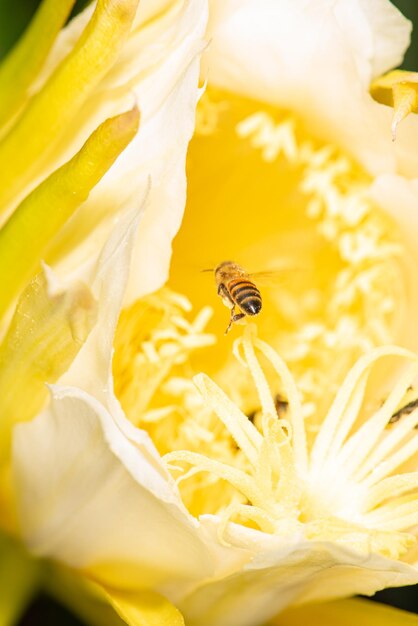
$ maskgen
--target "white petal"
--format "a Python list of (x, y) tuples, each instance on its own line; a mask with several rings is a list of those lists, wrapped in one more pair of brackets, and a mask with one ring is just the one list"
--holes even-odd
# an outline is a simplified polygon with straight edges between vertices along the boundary
[(212, 572), (213, 560), (204, 540), (200, 538), (197, 523), (183, 507), (174, 483), (147, 434), (133, 427), (125, 417), (113, 393), (111, 370), (112, 340), (128, 276), (130, 260), (141, 211), (130, 211), (122, 217), (109, 238), (88, 280), (99, 305), (99, 315), (97, 323), (70, 369), (61, 379), (60, 384), (51, 388), (52, 399), (49, 407), (32, 422), (19, 425), (14, 430), (13, 460), (18, 505), (23, 537), (36, 554), (60, 559), (74, 567), (87, 569), (91, 575), (109, 585), (130, 586), (185, 580)]
[(69, 386), (86, 392), (103, 405), (103, 409), (109, 411), (113, 420), (129, 441), (146, 448), (148, 457), (155, 459), (157, 471), (161, 471), (162, 464), (161, 459), (151, 440), (145, 432), (134, 427), (126, 417), (114, 393), (112, 372), (113, 340), (119, 315), (122, 305), (130, 271), (132, 271), (132, 256), (139, 223), (142, 217), (148, 193), (136, 199), (137, 205), (128, 206), (115, 225), (96, 262), (93, 257), (87, 265), (76, 273), (77, 278), (81, 275), (90, 287), (98, 303), (98, 318), (95, 326), (69, 369), (58, 381), (60, 386)]
[[(257, 626), (266, 621), (291, 604), (342, 597), (357, 593), (370, 594), (383, 587), (417, 583), (418, 579), (418, 570), (406, 564), (374, 555), (357, 554), (331, 543), (301, 541), (296, 537), (276, 537), (257, 533), (261, 536), (258, 554), (240, 570), (220, 580), (203, 585), (179, 603), (179, 607), (185, 617), (187, 626)], [(251, 542), (251, 535), (257, 532), (248, 530), (248, 538)]]
[[(128, 109), (136, 100), (141, 112), (140, 128), (136, 137), (95, 189), (57, 241), (49, 262), (59, 259), (63, 249), (74, 249), (73, 255), (64, 258), (61, 267), (67, 271), (83, 262), (104, 241), (117, 211), (136, 196), (142, 195), (151, 180), (151, 192), (135, 248), (134, 264), (135, 270), (131, 275), (126, 298), (128, 302), (161, 286), (167, 280), (172, 240), (180, 225), (184, 209), (186, 190), (185, 161), (187, 146), (194, 129), (195, 109), (199, 95), (198, 82), (200, 54), (206, 44), (203, 39), (207, 18), (206, 0), (185, 0), (170, 3), (170, 9), (150, 19), (151, 3), (141, 2), (135, 26), (117, 62), (56, 147), (55, 158), (57, 162), (69, 157), (103, 119)], [(63, 47), (70, 37), (64, 30)], [(77, 30), (70, 23), (69, 30)]]
[[(146, 432), (137, 429), (127, 420), (114, 394), (111, 372), (112, 340), (128, 276), (130, 258), (141, 212), (131, 209), (119, 220), (93, 269), (85, 277), (98, 301), (99, 314), (97, 323), (69, 370), (51, 390), (52, 399), (49, 407), (32, 422), (18, 425), (14, 430), (13, 461), (18, 509), (23, 537), (34, 554), (61, 560), (73, 567), (82, 568), (92, 577), (106, 585), (131, 588), (153, 585), (167, 585), (174, 594), (213, 574), (223, 549), (206, 533), (200, 531), (198, 522), (184, 508), (174, 482)], [(230, 556), (242, 563), (242, 550), (236, 550)]]
[(137, 198), (137, 206), (133, 205), (128, 207), (115, 226), (97, 259), (93, 256), (85, 266), (72, 275), (77, 278), (81, 276), (91, 289), (98, 303), (98, 318), (95, 326), (69, 369), (59, 381), (60, 384), (74, 386), (92, 394), (109, 408), (109, 402), (112, 407), (116, 401), (113, 397), (113, 387), (111, 365), (113, 350), (113, 338), (122, 304), (131, 266), (133, 248), (138, 229), (138, 223), (143, 214), (146, 196)]
[[(364, 15), (371, 32), (372, 42), (372, 54), (370, 59), (372, 76), (374, 78), (401, 64), (406, 50), (409, 47), (412, 28), (412, 24), (402, 16), (400, 12), (392, 3), (387, 0), (359, 0), (358, 5), (360, 10)], [(342, 5), (345, 9), (346, 13), (352, 9), (352, 3), (348, 4), (346, 3)], [(359, 52), (362, 56), (364, 53), (360, 46)]]
[[(212, 42), (207, 54), (206, 71), (210, 83), (231, 91), (292, 110), (303, 118), (314, 135), (338, 145), (356, 157), (373, 173), (395, 171), (399, 146), (395, 148), (391, 142), (390, 125), (392, 110), (374, 102), (368, 92), (369, 84), (376, 73), (397, 64), (409, 42), (410, 24), (387, 0), (357, 0), (349, 3), (343, 0), (212, 0), (210, 4), (210, 21), (209, 32)], [(418, 138), (418, 121), (414, 133)]]
[(131, 442), (125, 437), (104, 407), (92, 397), (77, 389), (54, 387), (51, 407), (32, 422), (16, 427), (14, 443), (14, 464), (22, 533), (31, 550), (40, 555), (59, 559), (73, 567), (87, 569), (89, 574), (111, 586), (128, 587), (160, 584), (174, 580), (179, 582), (210, 574), (213, 566), (210, 553), (199, 535), (198, 525), (184, 509), (169, 476), (148, 452), (147, 446)]

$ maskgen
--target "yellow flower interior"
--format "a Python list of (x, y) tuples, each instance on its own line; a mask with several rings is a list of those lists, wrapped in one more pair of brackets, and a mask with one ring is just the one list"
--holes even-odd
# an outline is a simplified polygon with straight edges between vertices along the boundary
[(371, 203), (367, 196), (370, 180), (367, 174), (347, 156), (334, 147), (316, 141), (306, 127), (290, 113), (267, 108), (255, 102), (211, 91), (203, 97), (198, 109), (196, 134), (190, 145), (188, 160), (188, 199), (184, 220), (175, 242), (169, 286), (186, 295), (197, 309), (210, 304), (215, 313), (207, 329), (219, 340), (195, 362), (196, 368), (218, 377), (222, 367), (234, 388), (240, 385), (245, 396), (248, 378), (237, 380), (235, 363), (230, 374), (232, 342), (242, 332), (236, 327), (224, 338), (229, 315), (216, 293), (213, 276), (199, 270), (215, 267), (220, 261), (232, 259), (251, 272), (276, 271), (272, 279), (258, 284), (263, 300), (263, 308), (256, 320), (260, 335), (268, 339), (290, 366), (303, 396), (308, 426), (316, 431), (315, 417), (338, 389), (348, 368), (358, 356), (373, 346), (393, 341), (399, 334), (406, 305), (402, 250), (396, 227), (386, 215)]
[[(367, 546), (393, 557), (405, 552), (414, 539), (406, 530), (417, 517), (415, 473), (411, 471), (394, 501), (383, 486), (376, 502), (369, 504), (370, 489), (354, 476), (358, 468), (344, 469), (330, 448), (314, 472), (310, 473), (311, 454), (324, 432), (333, 432), (328, 413), (334, 396), (345, 387), (344, 377), (357, 358), (376, 346), (393, 342), (399, 331), (406, 302), (402, 264), (403, 250), (394, 225), (367, 197), (370, 179), (350, 158), (331, 146), (320, 144), (292, 114), (262, 107), (257, 103), (210, 90), (199, 103), (196, 134), (191, 143), (188, 160), (188, 201), (184, 221), (174, 244), (170, 287), (143, 299), (122, 313), (115, 340), (114, 376), (116, 392), (130, 420), (149, 432), (156, 446), (173, 468), (183, 499), (192, 514), (220, 513), (226, 524), (231, 519), (272, 533), (305, 525), (306, 537), (347, 540), (354, 546)], [(201, 271), (230, 258), (252, 272), (270, 270), (273, 274), (272, 285), (260, 285), (264, 308), (256, 319), (259, 334), (269, 345), (259, 340), (249, 326), (243, 333), (239, 325), (224, 337), (229, 315), (217, 295), (212, 275)], [(363, 372), (345, 403), (339, 403), (340, 419), (348, 427), (338, 446), (346, 451), (348, 433), (360, 428), (365, 418)], [(411, 376), (389, 403), (371, 439), (370, 455), (387, 436), (386, 424), (411, 382)], [(338, 475), (352, 504), (349, 508), (331, 489)], [(413, 417), (409, 418), (403, 437), (414, 447)], [(403, 440), (400, 436), (387, 454), (402, 450)], [(350, 421), (355, 406), (359, 422)], [(409, 462), (412, 454), (405, 454), (400, 464)], [(262, 351), (263, 369), (255, 350)], [(405, 429), (405, 419), (394, 430)], [(190, 304), (199, 313), (193, 318)], [(192, 375), (204, 371), (194, 382)], [(383, 398), (375, 398), (376, 409)]]

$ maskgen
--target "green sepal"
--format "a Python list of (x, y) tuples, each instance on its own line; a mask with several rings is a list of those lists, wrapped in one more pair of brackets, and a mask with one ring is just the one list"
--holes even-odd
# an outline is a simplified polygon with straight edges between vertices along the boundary
[(34, 278), (23, 292), (20, 298), (7, 333), (0, 347), (0, 461), (7, 461), (9, 457), (12, 428), (15, 423), (30, 419), (40, 411), (47, 397), (48, 391), (46, 383), (53, 383), (66, 371), (84, 343), (96, 321), (97, 311), (96, 303), (88, 287), (80, 282), (63, 286), (57, 285), (49, 269)]
[(28, 27), (20, 39), (0, 65), (0, 129), (4, 126), (24, 103), (27, 98), (28, 89), (38, 74), (61, 28), (65, 23), (76, 0), (43, 0)]

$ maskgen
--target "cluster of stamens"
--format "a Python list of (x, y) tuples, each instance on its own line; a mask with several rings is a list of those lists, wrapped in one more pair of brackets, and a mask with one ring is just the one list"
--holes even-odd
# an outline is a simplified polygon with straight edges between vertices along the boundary
[[(184, 318), (191, 306), (179, 296), (164, 291), (135, 305), (140, 308), (122, 315), (116, 344), (115, 377), (117, 394), (131, 420), (147, 429), (178, 483), (184, 503), (193, 515), (216, 514), (220, 519), (220, 540), (228, 542), (231, 522), (281, 537), (296, 530), (307, 540), (334, 541), (367, 553), (373, 552), (397, 558), (407, 552), (416, 539), (414, 528), (418, 523), (418, 470), (414, 457), (418, 449), (418, 410), (407, 413), (390, 425), (418, 371), (417, 358), (400, 348), (375, 346), (393, 343), (400, 304), (405, 301), (400, 262), (403, 253), (391, 224), (367, 197), (371, 179), (347, 157), (332, 147), (311, 140), (293, 116), (257, 111), (237, 118), (227, 102), (206, 93), (198, 106), (196, 134), (204, 137), (222, 132), (223, 117), (234, 124), (232, 135), (229, 128), (228, 141), (247, 142), (270, 167), (296, 172), (303, 216), (312, 226), (312, 235), (332, 251), (332, 274), (317, 258), (310, 274), (317, 283), (306, 282), (303, 289), (282, 288), (277, 303), (259, 314), (270, 318), (268, 344), (260, 339), (251, 325), (234, 344), (235, 357), (219, 367), (213, 379), (204, 374), (195, 375), (189, 359), (194, 351), (214, 343), (215, 337), (204, 332), (210, 315), (206, 307), (192, 323)], [(409, 361), (379, 409), (368, 410), (367, 380), (374, 363), (385, 356)]]
[[(284, 362), (270, 346), (256, 337), (253, 329), (247, 326), (243, 338), (236, 341), (234, 350), (239, 362), (250, 370), (260, 400), (261, 418), (258, 429), (214, 382), (204, 374), (197, 375), (194, 381), (205, 403), (218, 417), (247, 461), (237, 466), (202, 453), (186, 450), (169, 452), (165, 458), (175, 475), (189, 467), (178, 479), (180, 483), (202, 472), (210, 473), (233, 487), (242, 497), (222, 510), (221, 532), (225, 534), (229, 521), (257, 527), (264, 532), (279, 534), (300, 529), (307, 539), (343, 542), (358, 550), (377, 552), (396, 559), (416, 541), (412, 529), (418, 522), (418, 471), (395, 473), (408, 460), (412, 462), (418, 447), (418, 436), (413, 430), (418, 422), (418, 412), (410, 414), (388, 429), (391, 417), (418, 372), (418, 359), (407, 351), (393, 347), (378, 348), (368, 355), (361, 358), (348, 375), (325, 418), (312, 446), (308, 445), (300, 397), (294, 380)], [(363, 423), (358, 423), (369, 373), (373, 363), (385, 356), (397, 356), (412, 362), (398, 380), (380, 409)], [(260, 353), (274, 368), (288, 399), (286, 418), (278, 417), (274, 399), (256, 353)]]

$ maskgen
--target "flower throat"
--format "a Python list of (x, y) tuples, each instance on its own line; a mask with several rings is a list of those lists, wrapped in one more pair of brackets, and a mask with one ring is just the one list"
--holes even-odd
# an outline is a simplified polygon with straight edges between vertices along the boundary
[[(251, 372), (232, 356), (234, 339), (242, 334), (242, 328), (234, 328), (228, 337), (223, 337), (228, 313), (218, 298), (212, 276), (198, 271), (232, 258), (252, 271), (281, 269), (278, 285), (262, 287), (263, 311), (257, 319), (258, 334), (284, 358), (295, 380), (308, 448), (315, 439), (324, 417), (348, 370), (360, 355), (381, 344), (392, 343), (397, 335), (406, 298), (403, 291), (402, 248), (392, 222), (368, 199), (369, 177), (350, 158), (331, 146), (318, 143), (295, 116), (211, 90), (204, 95), (197, 110), (196, 132), (190, 146), (188, 161), (188, 199), (184, 221), (174, 244), (170, 287), (187, 295), (187, 300), (167, 289), (143, 299), (122, 313), (115, 341), (114, 375), (117, 394), (130, 420), (148, 431), (161, 454), (185, 450), (244, 472), (249, 470), (248, 456), (208, 402), (197, 390), (191, 378), (200, 370), (210, 375), (231, 399), (228, 408), (252, 419), (257, 430), (262, 431), (263, 412), (257, 388), (251, 382)], [(192, 464), (180, 482), (181, 495), (192, 514), (226, 512), (232, 505), (242, 507), (250, 501), (227, 475)], [(280, 401), (286, 410), (288, 388), (278, 381), (273, 367), (267, 363), (264, 374), (276, 407), (273, 419), (280, 424), (276, 409)], [(251, 512), (239, 508), (246, 524), (272, 529), (274, 514), (261, 506)], [(294, 428), (289, 424), (274, 436), (284, 439), (279, 449), (286, 450)], [(194, 319), (190, 317), (190, 302), (199, 313)], [(298, 514), (291, 515), (299, 523)]]

